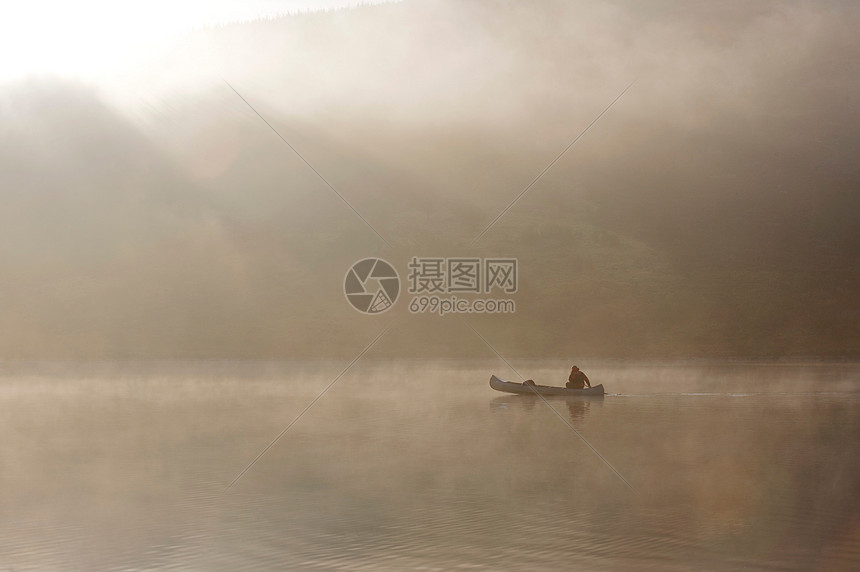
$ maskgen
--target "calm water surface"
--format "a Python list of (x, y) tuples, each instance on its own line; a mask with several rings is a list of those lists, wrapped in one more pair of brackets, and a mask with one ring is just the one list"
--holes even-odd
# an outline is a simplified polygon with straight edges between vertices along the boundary
[[(601, 399), (540, 399), (494, 393), (487, 383), (491, 371), (511, 380), (517, 377), (494, 362), (366, 362), (357, 364), (231, 488), (226, 487), (338, 374), (346, 363), (0, 363), (0, 570), (446, 570), (465, 568), (502, 570), (739, 569), (845, 570), (860, 567), (860, 371), (857, 364), (665, 364), (581, 363), (594, 382), (603, 382), (609, 395)], [(516, 367), (539, 383), (562, 383), (570, 364), (526, 361)]]

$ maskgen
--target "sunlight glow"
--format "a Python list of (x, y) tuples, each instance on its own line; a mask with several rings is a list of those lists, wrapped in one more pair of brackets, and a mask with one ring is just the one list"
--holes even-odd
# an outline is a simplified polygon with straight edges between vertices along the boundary
[(6, 6), (0, 22), (0, 81), (7, 81), (29, 76), (51, 75), (91, 79), (103, 73), (117, 71), (129, 61), (157, 48), (165, 39), (193, 30), (226, 23), (251, 20), (291, 13), (331, 9), (357, 5), (379, 3), (384, 0), (250, 0), (243, 2), (235, 0), (152, 0), (145, 2), (120, 2), (108, 0), (83, 0), (73, 3), (62, 0), (35, 0)]

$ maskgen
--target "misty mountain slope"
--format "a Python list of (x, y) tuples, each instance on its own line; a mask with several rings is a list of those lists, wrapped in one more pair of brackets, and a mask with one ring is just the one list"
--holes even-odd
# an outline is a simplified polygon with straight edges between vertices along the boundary
[[(703, 3), (475, 2), (414, 1), (237, 25), (187, 35), (168, 61), (128, 71), (156, 101), (133, 112), (81, 86), (50, 82), (3, 87), (0, 168), (2, 179), (0, 310), (7, 316), (0, 338), (0, 357), (266, 357), (354, 355), (391, 320), (397, 326), (374, 353), (391, 356), (486, 355), (487, 349), (456, 317), (409, 316), (406, 295), (389, 314), (369, 318), (348, 307), (341, 286), (348, 266), (366, 256), (383, 256), (404, 273), (412, 256), (516, 256), (521, 268), (516, 314), (468, 317), (505, 355), (534, 356), (858, 355), (860, 224), (856, 65), (856, 8), (850, 5)], [(221, 80), (223, 76), (393, 247), (389, 247)], [(510, 209), (474, 246), (471, 241), (509, 205)], [(513, 205), (515, 198), (557, 157), (557, 162)], [(592, 127), (588, 126), (635, 79), (639, 79)]]
[[(478, 2), (468, 3), (414, 2), (337, 13), (326, 27), (319, 16), (247, 25), (255, 33), (243, 38), (241, 26), (213, 32), (209, 39), (217, 47), (219, 32), (229, 39), (230, 53), (219, 64), (222, 69), (259, 55), (255, 67), (237, 66), (234, 84), (246, 87), (280, 116), (300, 113), (304, 121), (342, 137), (358, 130), (368, 136), (355, 146), (374, 150), (378, 159), (394, 168), (408, 165), (440, 202), (459, 191), (480, 210), (496, 211), (519, 191), (510, 179), (521, 174), (520, 189), (633, 79), (640, 79), (631, 92), (547, 175), (574, 182), (585, 181), (597, 200), (633, 225), (653, 232), (674, 225), (684, 236), (663, 241), (666, 248), (692, 242), (702, 249), (716, 242), (695, 231), (704, 227), (718, 231), (730, 225), (721, 242), (737, 253), (737, 236), (754, 238), (764, 249), (764, 259), (819, 244), (837, 250), (856, 241), (850, 214), (856, 206), (856, 113), (851, 96), (859, 86), (845, 57), (858, 51), (848, 23), (857, 17), (856, 9), (775, 3), (746, 8), (740, 4), (685, 4), (686, 10), (634, 7), (629, 2), (602, 7), (589, 3), (547, 3), (538, 11), (510, 3)], [(437, 161), (437, 137), (446, 130), (467, 135), (462, 150)], [(498, 178), (488, 177), (479, 161), (484, 149), (495, 149)], [(445, 168), (458, 162), (466, 166), (455, 178), (445, 179)], [(415, 157), (402, 154), (418, 142)], [(422, 25), (391, 27), (406, 22)]]

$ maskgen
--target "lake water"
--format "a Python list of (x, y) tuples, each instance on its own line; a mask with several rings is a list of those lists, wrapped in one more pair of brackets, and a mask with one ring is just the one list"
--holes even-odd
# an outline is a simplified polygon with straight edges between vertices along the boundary
[[(842, 363), (580, 363), (593, 382), (605, 384), (607, 397), (572, 400), (501, 395), (488, 387), (490, 373), (517, 380), (500, 362), (367, 361), (357, 363), (228, 490), (228, 485), (337, 375), (348, 362), (0, 363), (0, 571), (47, 570), (545, 570), (704, 569), (844, 570), (860, 568), (860, 365)], [(562, 384), (570, 365), (562, 362), (515, 362), (519, 371), (542, 384)]]

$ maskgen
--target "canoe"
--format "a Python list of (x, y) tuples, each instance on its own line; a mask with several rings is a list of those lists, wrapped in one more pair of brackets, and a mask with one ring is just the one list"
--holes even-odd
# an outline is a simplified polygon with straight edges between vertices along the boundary
[(557, 396), (603, 396), (605, 392), (602, 384), (588, 388), (580, 389), (570, 389), (562, 387), (545, 386), (539, 385), (529, 387), (521, 383), (506, 381), (492, 375), (490, 379), (490, 387), (495, 390), (508, 393), (523, 394), (535, 394)]

